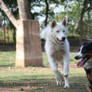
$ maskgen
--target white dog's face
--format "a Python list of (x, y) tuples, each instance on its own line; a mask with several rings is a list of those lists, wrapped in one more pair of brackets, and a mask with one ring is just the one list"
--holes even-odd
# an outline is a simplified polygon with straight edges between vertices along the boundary
[(68, 33), (66, 25), (62, 24), (64, 23), (57, 24), (54, 20), (52, 23), (52, 30), (51, 31), (53, 32), (53, 36), (54, 36), (56, 41), (59, 43), (63, 44), (66, 38), (66, 34)]

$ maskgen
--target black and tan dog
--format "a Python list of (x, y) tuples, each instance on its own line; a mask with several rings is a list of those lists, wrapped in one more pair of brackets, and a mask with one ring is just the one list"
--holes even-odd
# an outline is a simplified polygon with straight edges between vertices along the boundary
[(92, 92), (92, 39), (91, 39), (89, 40), (88, 40), (82, 44), (76, 56), (75, 55), (75, 59), (79, 60), (80, 58), (80, 62), (78, 62), (77, 66), (80, 67), (84, 67), (84, 69), (86, 72), (88, 80), (90, 85), (89, 88), (89, 92)]

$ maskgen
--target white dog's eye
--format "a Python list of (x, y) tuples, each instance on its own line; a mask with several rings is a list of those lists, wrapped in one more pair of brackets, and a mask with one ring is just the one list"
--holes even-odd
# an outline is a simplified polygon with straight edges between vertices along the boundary
[(62, 31), (65, 32), (65, 30)]
[(59, 33), (61, 31), (57, 30), (56, 32)]

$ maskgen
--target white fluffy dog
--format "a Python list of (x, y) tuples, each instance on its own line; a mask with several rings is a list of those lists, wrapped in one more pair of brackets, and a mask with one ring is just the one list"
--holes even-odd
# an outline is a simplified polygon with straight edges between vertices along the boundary
[[(46, 55), (47, 53), (49, 63), (52, 69), (56, 76), (56, 81), (57, 85), (61, 85), (62, 83), (62, 81), (64, 76), (65, 84), (64, 88), (68, 88), (70, 87), (69, 84), (68, 78), (69, 66), (70, 56), (69, 58), (70, 50), (69, 43), (67, 39), (66, 34), (68, 33), (66, 25), (66, 20), (64, 20), (60, 23), (56, 23), (56, 21), (53, 21), (51, 24), (51, 26), (47, 26), (46, 28), (42, 30), (41, 34), (41, 38), (46, 40), (45, 47)], [(61, 74), (58, 70), (58, 64), (61, 64), (62, 65), (63, 75), (63, 77)]]

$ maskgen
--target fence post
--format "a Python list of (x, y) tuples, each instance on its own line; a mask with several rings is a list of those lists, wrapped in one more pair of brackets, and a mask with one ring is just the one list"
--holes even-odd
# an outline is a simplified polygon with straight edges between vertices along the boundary
[(24, 21), (20, 21), (20, 23), (18, 29), (16, 33), (16, 66), (20, 66), (23, 67), (31, 65), (34, 66), (41, 66), (43, 65), (42, 61), (42, 57), (41, 44), (40, 37), (39, 32), (40, 34), (39, 29), (39, 25), (38, 21), (32, 20), (22, 20)]

